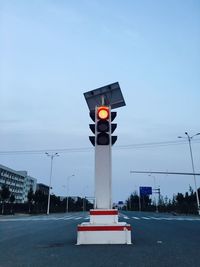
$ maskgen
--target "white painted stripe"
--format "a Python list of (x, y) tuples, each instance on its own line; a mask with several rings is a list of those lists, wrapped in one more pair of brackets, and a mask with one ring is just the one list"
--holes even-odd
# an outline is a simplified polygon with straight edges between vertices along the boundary
[(185, 219), (183, 218), (174, 218), (174, 220), (183, 221)]
[[(69, 216), (66, 216), (62, 217), (46, 217), (22, 218), (16, 218), (0, 219), (0, 222), (22, 222), (35, 221), (39, 221), (64, 220), (70, 220), (72, 219), (77, 220), (81, 219), (85, 220), (89, 220), (91, 218), (89, 217), (81, 217)], [(150, 219), (156, 220), (175, 221), (200, 221), (200, 218), (195, 218), (173, 217), (150, 217), (152, 216), (146, 217), (147, 216), (140, 217), (132, 216), (131, 218), (135, 219), (136, 220), (144, 219), (145, 220), (152, 220)], [(123, 215), (119, 216), (122, 217), (127, 220), (130, 219), (128, 216)]]
[[(26, 221), (37, 221), (42, 219), (40, 218), (30, 218), (32, 219), (23, 220)], [(21, 221), (21, 219), (18, 220)]]
[(1, 219), (0, 221), (3, 222), (17, 221), (29, 221), (26, 219)]
[(148, 217), (155, 220), (161, 220), (161, 218), (157, 217)]
[(133, 219), (140, 220), (140, 218), (138, 217), (132, 217)]
[[(32, 218), (16, 219), (3, 219), (1, 220), (0, 218), (0, 222), (6, 221), (5, 222), (17, 221), (21, 222), (19, 221), (44, 221), (59, 220), (65, 220), (74, 219), (74, 217), (52, 217), (48, 218), (45, 217), (41, 218)], [(78, 219), (83, 218), (81, 217), (77, 217), (79, 218), (75, 218)]]
[(78, 218), (73, 218), (76, 220), (82, 219), (82, 217), (76, 217)]
[(29, 219), (29, 221), (42, 221), (53, 220), (53, 218), (36, 218), (32, 219)]
[(72, 216), (67, 216), (63, 217), (63, 220), (70, 218), (72, 218)]
[(63, 220), (69, 220), (75, 218), (73, 217), (67, 217)]
[(141, 217), (141, 218), (146, 220), (150, 220), (152, 218), (146, 217)]
[(174, 218), (168, 217), (164, 217), (160, 219), (164, 220), (168, 220), (169, 221), (174, 220)]

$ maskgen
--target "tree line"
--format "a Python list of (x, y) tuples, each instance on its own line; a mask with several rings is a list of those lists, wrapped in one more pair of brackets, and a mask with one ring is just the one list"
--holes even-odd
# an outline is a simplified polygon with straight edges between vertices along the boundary
[[(190, 187), (187, 193), (180, 193), (174, 194), (172, 199), (159, 195), (157, 203), (148, 195), (140, 197), (137, 192), (133, 192), (126, 201), (126, 210), (139, 211), (137, 210), (146, 211), (155, 211), (156, 209), (160, 212), (170, 212), (186, 214), (197, 214), (196, 192)], [(33, 214), (46, 213), (48, 200), (48, 195), (40, 190), (36, 190), (34, 193), (32, 188), (29, 190), (26, 203), (15, 203), (15, 197), (10, 191), (8, 186), (3, 185), (0, 191), (0, 208), (1, 214), (26, 213)], [(67, 197), (62, 199), (58, 196), (52, 194), (50, 197), (50, 212), (65, 212), (67, 209), (67, 202), (68, 200), (68, 211), (85, 211), (93, 208), (93, 204), (91, 203), (85, 198), (78, 197), (74, 198), (70, 197), (67, 199)], [(197, 192), (200, 199), (200, 187)]]
[[(170, 199), (166, 196), (167, 197), (163, 197), (161, 194), (158, 198), (157, 204), (156, 202), (155, 204), (155, 200), (152, 200), (149, 195), (143, 196), (140, 197), (137, 193), (138, 192), (133, 192), (126, 201), (126, 207), (128, 210), (132, 210), (137, 211), (140, 209), (142, 211), (155, 211), (156, 209), (160, 212), (171, 212), (183, 214), (197, 214), (197, 207), (196, 194), (190, 186), (188, 192), (184, 193), (185, 194), (181, 193), (174, 194), (172, 199)], [(200, 199), (200, 187), (198, 190), (198, 195)]]
[[(15, 197), (10, 191), (8, 186), (3, 185), (0, 191), (0, 202), (1, 202), (0, 206), (1, 214), (11, 214), (18, 213), (41, 214), (47, 212), (48, 196), (47, 194), (40, 190), (36, 190), (34, 193), (31, 187), (29, 191), (27, 197), (27, 201), (24, 203), (15, 203)], [(58, 196), (51, 194), (50, 199), (50, 212), (66, 212), (68, 207), (68, 212), (77, 211), (85, 211), (93, 208), (93, 204), (89, 202), (86, 198), (76, 197), (75, 198), (69, 197), (62, 198), (62, 199)]]

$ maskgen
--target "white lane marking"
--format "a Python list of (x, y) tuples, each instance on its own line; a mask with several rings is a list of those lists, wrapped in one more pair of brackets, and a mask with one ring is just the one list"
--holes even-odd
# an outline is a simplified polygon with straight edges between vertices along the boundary
[(132, 217), (133, 219), (140, 220), (140, 218), (138, 217)]
[(63, 220), (70, 218), (72, 218), (72, 216), (67, 216), (63, 217)]
[(200, 221), (200, 219), (192, 218), (185, 218), (186, 221)]
[(174, 220), (183, 221), (185, 219), (183, 218), (174, 218)]
[(33, 218), (28, 220), (32, 221), (36, 221), (49, 220), (51, 219), (52, 221), (52, 218)]
[(82, 219), (82, 217), (76, 217), (78, 218), (73, 218), (76, 220)]
[[(17, 221), (28, 221), (28, 219), (1, 219), (0, 221), (3, 222)], [(29, 218), (29, 220), (30, 220), (30, 219)]]
[(64, 218), (64, 220), (69, 220), (75, 218), (73, 217), (68, 217)]
[(20, 221), (18, 222), (23, 221), (37, 221), (50, 220), (50, 218), (17, 218), (15, 219), (0, 219), (1, 222), (5, 222), (4, 221), (8, 222), (15, 221)]
[(51, 218), (54, 220), (64, 220), (65, 217), (60, 217), (62, 218)]
[(45, 217), (29, 218), (17, 218), (13, 219), (15, 218), (11, 219), (0, 219), (0, 222), (4, 222), (5, 220), (5, 222), (20, 221), (18, 222), (23, 221), (44, 221), (59, 220), (63, 220), (78, 219), (76, 220), (83, 218), (81, 217), (77, 217), (77, 218), (73, 216), (67, 216), (69, 217), (64, 216), (66, 217)]
[(161, 220), (161, 218), (157, 217), (151, 217), (151, 216), (148, 218), (156, 220)]
[[(73, 220), (71, 219), (77, 220), (81, 219), (85, 220), (89, 220), (90, 218), (89, 216), (85, 217), (78, 217), (67, 215), (68, 216), (58, 217), (47, 217), (49, 216), (35, 217), (17, 218), (0, 219), (0, 222), (16, 222), (37, 221), (47, 221), (56, 220), (54, 221), (61, 220)], [(200, 218), (174, 217), (165, 217), (141, 216), (143, 217), (132, 216), (131, 218), (138, 220), (142, 219), (145, 220), (157, 220), (174, 221), (200, 221)], [(128, 220), (131, 219), (127, 216), (123, 215), (119, 215), (119, 217), (123, 217), (124, 219)]]

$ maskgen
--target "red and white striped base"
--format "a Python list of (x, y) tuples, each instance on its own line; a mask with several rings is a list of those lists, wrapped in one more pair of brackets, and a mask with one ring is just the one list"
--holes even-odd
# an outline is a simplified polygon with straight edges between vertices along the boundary
[(118, 222), (118, 210), (110, 209), (106, 210), (90, 210), (90, 223), (83, 223), (77, 227), (77, 245), (86, 244), (131, 244), (131, 226), (124, 222)]

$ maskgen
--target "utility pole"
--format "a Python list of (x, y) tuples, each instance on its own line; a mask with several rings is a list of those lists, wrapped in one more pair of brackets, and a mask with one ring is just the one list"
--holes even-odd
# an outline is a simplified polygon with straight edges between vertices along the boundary
[(46, 152), (45, 153), (49, 158), (50, 156), (51, 161), (50, 170), (49, 187), (48, 198), (47, 211), (47, 215), (49, 215), (50, 203), (50, 198), (51, 184), (52, 177), (53, 163), (53, 159), (55, 156), (59, 156), (58, 153), (50, 154)]
[[(200, 214), (200, 204), (199, 200), (198, 191), (196, 180), (194, 165), (193, 156), (191, 142), (192, 138), (198, 135), (200, 135), (200, 133), (194, 134), (196, 135), (190, 136), (186, 131), (185, 134), (187, 136), (189, 147), (191, 159), (193, 174), (194, 179), (194, 183), (196, 195), (197, 205), (197, 211), (199, 216)], [(180, 136), (179, 136), (178, 138), (184, 138)]]

